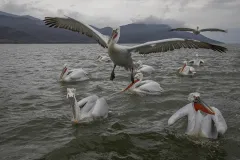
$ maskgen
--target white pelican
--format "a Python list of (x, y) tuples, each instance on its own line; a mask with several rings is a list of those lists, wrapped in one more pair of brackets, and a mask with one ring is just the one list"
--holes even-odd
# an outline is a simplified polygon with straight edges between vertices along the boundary
[(208, 31), (215, 32), (213, 31), (218, 32), (228, 32), (225, 30), (214, 28), (208, 28), (199, 30), (199, 28), (197, 25), (197, 29), (187, 28), (177, 28), (169, 30), (171, 31), (188, 31), (192, 32), (196, 35), (200, 34), (200, 32), (204, 32)]
[(70, 106), (72, 109), (73, 116), (72, 121), (75, 123), (79, 123), (82, 121), (86, 120), (91, 121), (96, 119), (100, 119), (107, 118), (108, 116), (108, 105), (105, 100), (104, 98), (99, 98), (98, 96), (94, 95), (87, 97), (77, 102), (75, 95), (76, 89), (72, 88), (67, 88), (67, 98), (68, 100), (69, 98)]
[(142, 81), (143, 77), (143, 74), (140, 72), (136, 74), (134, 78), (135, 78), (135, 79), (134, 83), (131, 83), (127, 88), (123, 90), (123, 92), (129, 89), (131, 92), (141, 95), (147, 94), (152, 95), (158, 95), (162, 92), (164, 91), (160, 86), (160, 84), (154, 81), (150, 80), (146, 80)]
[(111, 61), (110, 57), (106, 56), (102, 56), (100, 54), (97, 58), (97, 61), (106, 62), (107, 62)]
[(110, 80), (114, 80), (115, 76), (114, 70), (117, 65), (123, 67), (127, 70), (131, 70), (131, 80), (133, 84), (134, 80), (133, 72), (134, 68), (133, 61), (131, 57), (131, 52), (137, 52), (140, 54), (144, 54), (160, 52), (164, 52), (171, 51), (176, 49), (185, 48), (193, 48), (198, 49), (200, 48), (209, 49), (220, 52), (226, 52), (227, 48), (220, 46), (208, 43), (195, 40), (176, 38), (167, 39), (147, 42), (139, 45), (131, 46), (125, 46), (117, 44), (120, 37), (120, 27), (113, 29), (111, 37), (106, 36), (102, 34), (98, 31), (89, 25), (81, 21), (78, 21), (72, 18), (68, 17), (64, 18), (56, 17), (45, 17), (44, 21), (46, 25), (50, 27), (67, 29), (76, 32), (81, 33), (96, 40), (103, 48), (107, 48), (109, 56), (113, 62), (114, 66), (110, 76)]
[[(196, 92), (194, 93), (190, 93), (188, 99), (191, 103), (183, 107), (170, 117), (168, 121), (168, 125), (171, 125), (181, 118), (185, 116), (188, 116), (188, 124), (186, 132), (186, 134), (191, 135), (199, 136), (203, 137), (216, 139), (218, 136), (218, 134), (223, 134), (225, 133), (227, 129), (227, 125), (221, 113), (218, 109), (214, 107), (210, 107), (204, 102), (200, 99), (200, 94)], [(202, 115), (201, 111), (202, 111), (208, 115)]]
[(60, 80), (65, 82), (76, 81), (83, 81), (89, 79), (87, 75), (88, 73), (81, 68), (79, 69), (71, 69), (71, 70), (69, 69), (67, 64), (64, 64), (64, 66), (62, 70), (62, 72), (60, 76)]
[(196, 56), (197, 58), (189, 61), (188, 62), (189, 65), (198, 66), (203, 65), (204, 61), (203, 60), (198, 58), (198, 55), (197, 53)]
[(194, 68), (190, 66), (187, 66), (187, 61), (184, 61), (184, 65), (183, 66), (178, 68), (178, 74), (185, 76), (192, 76), (196, 73)]
[(144, 74), (150, 74), (156, 70), (152, 67), (148, 65), (143, 65), (141, 60), (140, 60), (136, 62), (135, 65), (136, 67), (137, 65), (137, 72), (140, 72)]

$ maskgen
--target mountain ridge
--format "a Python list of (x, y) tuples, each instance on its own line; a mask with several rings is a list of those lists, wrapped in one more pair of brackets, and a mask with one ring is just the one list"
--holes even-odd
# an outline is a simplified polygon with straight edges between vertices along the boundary
[[(51, 28), (45, 25), (43, 21), (37, 18), (33, 17), (29, 15), (20, 16), (0, 11), (0, 43), (62, 43), (96, 43), (94, 40), (84, 35), (64, 29), (56, 28)], [(170, 38), (175, 38), (194, 39), (210, 43), (223, 43), (218, 41), (213, 40), (202, 35), (195, 35), (191, 33), (187, 32), (168, 32), (172, 28), (166, 24), (151, 24), (135, 23), (120, 26), (121, 30), (121, 35), (118, 43), (143, 43), (148, 41), (152, 41)], [(110, 27), (99, 28), (92, 26), (97, 30), (103, 34), (110, 35), (112, 30)], [(14, 36), (14, 31), (20, 35), (24, 35), (24, 38)], [(9, 28), (3, 28), (7, 26)], [(2, 35), (4, 31), (4, 36)]]

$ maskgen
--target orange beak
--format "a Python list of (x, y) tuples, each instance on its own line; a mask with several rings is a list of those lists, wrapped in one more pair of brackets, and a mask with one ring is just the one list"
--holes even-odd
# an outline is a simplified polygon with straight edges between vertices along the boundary
[(126, 91), (127, 90), (133, 86), (133, 85), (139, 81), (139, 79), (135, 79), (137, 80), (134, 80), (134, 82), (128, 85), (122, 92)]
[(67, 70), (66, 66), (62, 71), (61, 76), (60, 74), (60, 78), (61, 80), (64, 74)]
[(181, 73), (183, 71), (186, 66), (186, 64), (184, 64), (184, 65), (180, 71)]
[(204, 102), (199, 98), (197, 98), (197, 102), (194, 102), (194, 107), (196, 111), (200, 110), (204, 112), (205, 113), (213, 115), (215, 115), (215, 112)]

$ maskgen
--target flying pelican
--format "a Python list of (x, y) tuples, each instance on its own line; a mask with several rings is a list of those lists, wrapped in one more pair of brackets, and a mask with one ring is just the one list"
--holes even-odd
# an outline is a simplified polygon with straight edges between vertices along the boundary
[[(194, 93), (190, 93), (188, 99), (191, 103), (188, 104), (180, 109), (170, 117), (168, 121), (168, 125), (171, 125), (181, 118), (185, 116), (188, 116), (188, 124), (186, 132), (186, 134), (190, 135), (199, 136), (203, 137), (216, 139), (218, 136), (218, 134), (223, 134), (225, 133), (227, 129), (227, 125), (221, 113), (218, 109), (214, 107), (210, 107), (204, 102), (200, 98), (200, 94), (196, 92)], [(202, 115), (201, 111), (207, 114), (206, 116)]]
[(79, 69), (75, 69), (69, 70), (67, 63), (66, 65), (65, 63), (61, 73), (60, 78), (60, 80), (65, 82), (76, 81), (83, 81), (89, 79), (87, 75), (88, 73), (81, 68)]
[(198, 55), (197, 53), (196, 56), (197, 58), (192, 60), (188, 61), (188, 64), (191, 65), (198, 66), (203, 65), (204, 61), (203, 60), (198, 58)]
[(137, 72), (140, 72), (144, 74), (150, 74), (156, 70), (152, 67), (148, 65), (143, 65), (141, 60), (140, 60), (136, 62), (135, 65), (136, 67), (137, 65)]
[(199, 30), (199, 28), (197, 25), (197, 29), (187, 28), (177, 28), (169, 30), (171, 31), (188, 31), (192, 32), (196, 35), (200, 34), (200, 32), (204, 32), (208, 31), (215, 32), (223, 32), (227, 33), (227, 31), (225, 30), (214, 28), (208, 28)]
[(77, 89), (71, 88), (67, 88), (67, 99), (69, 99), (70, 105), (70, 106), (72, 109), (73, 116), (72, 121), (75, 123), (79, 123), (82, 121), (86, 120), (91, 121), (96, 119), (100, 119), (107, 118), (108, 116), (108, 105), (105, 100), (104, 98), (99, 98), (98, 96), (94, 95), (92, 95), (83, 99), (78, 102), (77, 101), (75, 96), (76, 90)]
[(135, 79), (134, 83), (131, 83), (127, 88), (122, 91), (123, 92), (129, 89), (131, 92), (141, 95), (147, 94), (152, 95), (158, 95), (162, 92), (164, 91), (160, 86), (160, 84), (154, 81), (150, 80), (146, 80), (142, 81), (143, 77), (143, 74), (140, 72), (136, 74), (134, 78), (135, 78)]
[(194, 68), (190, 66), (187, 66), (187, 61), (184, 61), (184, 65), (183, 66), (178, 68), (178, 72), (180, 75), (187, 76), (192, 76), (196, 73)]
[(110, 80), (112, 80), (116, 77), (114, 71), (117, 65), (123, 67), (127, 70), (131, 70), (131, 78), (132, 84), (134, 81), (134, 77), (133, 73), (134, 67), (133, 61), (131, 57), (131, 52), (137, 52), (140, 54), (146, 54), (160, 52), (164, 52), (171, 51), (176, 49), (185, 48), (193, 48), (197, 49), (200, 48), (209, 49), (220, 52), (226, 52), (227, 48), (220, 46), (208, 43), (195, 40), (176, 38), (167, 39), (147, 42), (139, 45), (131, 46), (125, 46), (117, 44), (120, 37), (120, 27), (113, 29), (111, 37), (102, 34), (95, 29), (89, 25), (82, 22), (69, 17), (64, 18), (56, 17), (45, 17), (44, 21), (47, 26), (57, 28), (62, 28), (70, 30), (76, 32), (81, 33), (96, 40), (103, 48), (107, 48), (109, 56), (113, 62), (114, 66), (110, 76)]

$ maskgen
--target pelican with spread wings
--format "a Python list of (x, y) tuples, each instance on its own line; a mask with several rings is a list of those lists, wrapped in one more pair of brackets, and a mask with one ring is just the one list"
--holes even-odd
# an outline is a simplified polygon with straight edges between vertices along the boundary
[(114, 65), (113, 69), (111, 73), (110, 80), (112, 80), (116, 77), (114, 71), (116, 66), (120, 66), (126, 69), (131, 71), (131, 80), (134, 84), (134, 74), (133, 76), (134, 66), (133, 61), (131, 57), (131, 52), (137, 52), (140, 54), (147, 54), (152, 53), (172, 51), (173, 50), (182, 48), (209, 49), (220, 52), (224, 52), (228, 49), (221, 46), (208, 43), (190, 39), (174, 38), (160, 40), (147, 42), (142, 44), (131, 46), (126, 46), (117, 44), (120, 37), (120, 27), (113, 29), (110, 37), (102, 34), (95, 29), (89, 25), (81, 21), (78, 21), (72, 18), (68, 17), (64, 18), (56, 17), (45, 17), (44, 21), (47, 26), (57, 28), (62, 28), (70, 30), (76, 32), (81, 33), (87, 36), (92, 38), (99, 43), (102, 47), (107, 49), (110, 59), (113, 61)]
[(169, 30), (171, 31), (188, 31), (192, 32), (196, 35), (200, 34), (200, 32), (204, 32), (208, 31), (213, 32), (223, 32), (227, 33), (227, 31), (225, 30), (220, 29), (216, 28), (212, 28), (200, 29), (200, 31), (198, 26), (197, 25), (197, 29), (187, 28), (177, 28)]

